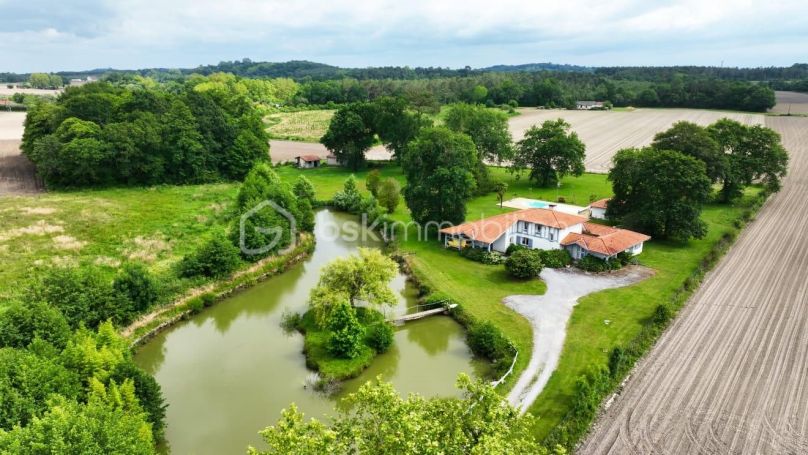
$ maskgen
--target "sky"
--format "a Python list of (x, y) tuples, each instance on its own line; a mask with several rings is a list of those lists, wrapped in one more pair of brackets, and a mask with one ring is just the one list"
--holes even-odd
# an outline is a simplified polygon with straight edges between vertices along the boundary
[(649, 0), (451, 0), (297, 0), (293, 1), (261, 0), (0, 0), (0, 72), (40, 72), (102, 68), (132, 69), (157, 67), (184, 68), (246, 58), (256, 61), (310, 60), (344, 67), (397, 66), (485, 67), (490, 65), (547, 62), (595, 66), (660, 65), (788, 66), (808, 59), (808, 0), (687, 0), (671, 1)]

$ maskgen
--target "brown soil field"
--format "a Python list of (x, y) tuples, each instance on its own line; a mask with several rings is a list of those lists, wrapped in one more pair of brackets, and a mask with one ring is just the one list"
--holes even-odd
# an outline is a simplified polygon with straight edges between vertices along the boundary
[(808, 213), (805, 209), (805, 200), (808, 195), (808, 118), (790, 117), (767, 117), (766, 124), (781, 133), (791, 155), (790, 174), (785, 180), (783, 190), (772, 197), (730, 250), (650, 353), (636, 368), (621, 394), (601, 417), (578, 452), (585, 454), (672, 454), (689, 453), (712, 454), (808, 454), (808, 262)]
[(775, 92), (777, 103), (774, 108), (771, 109), (770, 112), (780, 114), (808, 114), (808, 94), (796, 92), (778, 91)]
[[(290, 161), (294, 161), (296, 156), (305, 155), (315, 155), (324, 159), (329, 153), (327, 149), (321, 144), (317, 143), (277, 140), (270, 140), (270, 154), (273, 162), (278, 163)], [(375, 146), (368, 151), (366, 155), (369, 160), (389, 160), (392, 155), (382, 146)]]
[(34, 166), (25, 156), (21, 155), (19, 150), (20, 140), (0, 140), (0, 197), (7, 194), (28, 193), (39, 191), (41, 187), (37, 178), (36, 178)]
[(10, 89), (7, 87), (8, 83), (0, 83), (0, 95), (7, 95), (9, 96), (15, 93), (19, 93), (41, 95), (48, 95), (55, 96), (62, 92), (62, 90), (48, 90), (44, 89), (22, 88), (14, 88)]
[(746, 124), (763, 124), (764, 118), (763, 114), (684, 109), (638, 109), (630, 111), (599, 111), (547, 110), (527, 108), (518, 110), (521, 115), (511, 118), (508, 123), (515, 141), (521, 139), (528, 128), (548, 120), (565, 119), (586, 145), (586, 156), (585, 165), (588, 172), (607, 172), (611, 165), (611, 159), (618, 150), (629, 147), (638, 147), (650, 144), (655, 134), (667, 129), (675, 122), (684, 120), (703, 125), (707, 125), (725, 117), (737, 120)]

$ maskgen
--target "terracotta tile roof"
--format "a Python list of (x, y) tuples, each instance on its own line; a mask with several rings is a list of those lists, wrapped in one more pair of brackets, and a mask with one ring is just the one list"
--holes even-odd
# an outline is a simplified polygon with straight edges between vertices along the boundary
[(551, 227), (562, 229), (578, 224), (584, 223), (587, 219), (583, 217), (547, 209), (533, 208), (506, 213), (494, 216), (477, 221), (465, 223), (440, 230), (441, 233), (457, 235), (461, 234), (471, 239), (490, 244), (500, 238), (516, 221), (524, 221)]
[(320, 161), (321, 159), (319, 156), (315, 155), (303, 155), (296, 157), (306, 162)]
[(610, 199), (611, 198), (605, 198), (591, 203), (590, 206), (592, 208), (606, 209), (607, 208), (607, 204)]
[(588, 251), (597, 253), (608, 256), (613, 256), (627, 249), (650, 239), (649, 236), (629, 230), (620, 229), (588, 222), (584, 223), (583, 234), (570, 233), (562, 240), (561, 244), (565, 246), (575, 244)]

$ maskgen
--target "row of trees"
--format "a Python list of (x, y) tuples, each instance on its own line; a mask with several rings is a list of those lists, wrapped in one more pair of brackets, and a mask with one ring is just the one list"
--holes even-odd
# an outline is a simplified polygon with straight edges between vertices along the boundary
[(609, 78), (588, 73), (484, 73), (479, 75), (445, 78), (404, 80), (382, 79), (345, 79), (302, 82), (294, 103), (321, 105), (360, 102), (388, 96), (404, 98), (423, 112), (436, 112), (440, 105), (459, 102), (482, 103), (491, 106), (511, 103), (520, 106), (537, 106), (574, 108), (576, 100), (593, 99), (611, 102), (615, 106), (711, 108), (762, 112), (775, 104), (774, 93), (768, 85), (703, 77), (696, 77), (674, 74), (665, 79), (653, 81)]
[(50, 187), (69, 187), (116, 184), (133, 185), (164, 183), (193, 183), (243, 178), (256, 161), (268, 161), (268, 140), (260, 114), (249, 100), (247, 93), (235, 90), (236, 86), (215, 80), (194, 79), (187, 82), (175, 92), (156, 87), (127, 88), (102, 82), (67, 89), (54, 103), (44, 102), (31, 107), (25, 122), (22, 150), (35, 163), (39, 174)]
[(621, 150), (614, 156), (614, 165), (609, 174), (615, 197), (608, 203), (607, 216), (628, 226), (657, 237), (684, 240), (692, 237), (701, 238), (706, 234), (707, 226), (700, 218), (703, 205), (712, 199), (712, 184), (721, 184), (718, 199), (726, 204), (741, 196), (745, 187), (755, 183), (763, 184), (767, 192), (779, 191), (782, 177), (787, 173), (788, 155), (775, 131), (758, 125), (748, 126), (733, 120), (722, 119), (706, 128), (689, 122), (679, 122), (667, 131), (657, 134), (651, 146), (646, 148)]
[(64, 84), (62, 77), (56, 74), (40, 73), (32, 73), (28, 79), (28, 83), (32, 88), (43, 89), (54, 89), (62, 87)]

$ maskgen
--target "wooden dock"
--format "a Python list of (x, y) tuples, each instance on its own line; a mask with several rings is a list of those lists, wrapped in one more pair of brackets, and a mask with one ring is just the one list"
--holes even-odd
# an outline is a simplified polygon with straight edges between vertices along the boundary
[(449, 304), (451, 305), (442, 306), (438, 308), (435, 308), (414, 313), (407, 314), (398, 316), (388, 319), (388, 321), (396, 325), (402, 325), (407, 322), (416, 320), (438, 314), (444, 314), (458, 305), (456, 304)]

